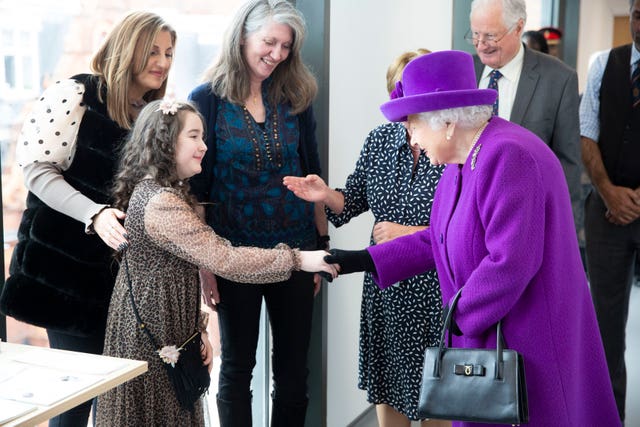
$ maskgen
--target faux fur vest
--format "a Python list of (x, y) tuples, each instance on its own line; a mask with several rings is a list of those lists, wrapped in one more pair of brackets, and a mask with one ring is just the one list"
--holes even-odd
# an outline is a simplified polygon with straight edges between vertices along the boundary
[[(99, 336), (104, 334), (108, 308), (117, 270), (117, 266), (111, 255), (111, 249), (95, 234), (89, 235), (84, 232), (84, 224), (50, 208), (30, 192), (27, 197), (27, 208), (24, 212), (18, 232), (18, 243), (14, 251), (10, 266), (10, 276), (5, 283), (0, 300), (0, 310), (7, 315), (28, 323), (54, 330), (80, 336)], [(109, 193), (116, 166), (116, 151), (127, 132), (107, 116), (106, 105), (97, 100), (97, 79), (90, 75), (76, 75), (74, 79), (85, 85), (83, 100), (88, 107), (82, 118), (77, 139), (75, 156), (71, 165), (62, 175), (69, 184), (97, 203), (108, 204), (110, 199)]]

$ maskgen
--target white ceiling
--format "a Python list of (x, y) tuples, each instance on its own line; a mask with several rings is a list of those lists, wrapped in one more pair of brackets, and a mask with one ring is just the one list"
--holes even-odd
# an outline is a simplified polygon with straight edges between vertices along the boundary
[[(628, 15), (629, 11), (629, 0), (608, 0), (611, 9), (614, 16), (624, 16)], [(582, 5), (586, 5), (585, 1)]]

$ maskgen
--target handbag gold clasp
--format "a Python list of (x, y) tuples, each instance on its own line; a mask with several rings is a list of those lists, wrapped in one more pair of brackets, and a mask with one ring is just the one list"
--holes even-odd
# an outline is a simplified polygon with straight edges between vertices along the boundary
[(459, 364), (461, 365), (456, 364), (454, 367), (454, 374), (457, 375), (468, 376), (466, 377), (473, 376), (485, 376), (486, 371), (485, 367), (481, 365), (467, 364)]

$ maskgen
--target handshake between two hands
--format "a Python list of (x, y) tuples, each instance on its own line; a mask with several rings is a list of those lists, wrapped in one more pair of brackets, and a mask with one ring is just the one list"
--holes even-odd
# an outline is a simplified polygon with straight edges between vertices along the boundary
[(301, 265), (301, 270), (311, 272), (317, 272), (325, 279), (330, 282), (340, 274), (347, 274), (362, 271), (374, 271), (375, 267), (372, 259), (367, 250), (350, 251), (337, 249), (331, 249), (328, 251), (300, 251)]
[[(375, 271), (375, 266), (371, 257), (366, 249), (358, 251), (348, 251), (336, 249), (332, 249), (328, 251), (321, 250), (311, 251), (299, 251), (301, 263), (300, 270), (318, 274), (325, 279), (330, 282), (340, 274), (346, 274), (361, 271)], [(220, 303), (220, 297), (217, 286), (217, 281), (215, 275), (211, 272), (201, 268), (199, 271), (202, 290), (203, 301), (212, 311), (217, 311), (217, 304)]]

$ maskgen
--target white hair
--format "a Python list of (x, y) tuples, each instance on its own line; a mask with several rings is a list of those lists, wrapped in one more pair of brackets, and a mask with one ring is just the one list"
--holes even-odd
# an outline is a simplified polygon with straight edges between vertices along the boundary
[(443, 128), (449, 123), (455, 123), (462, 128), (467, 129), (472, 129), (479, 126), (490, 118), (492, 114), (492, 105), (476, 105), (474, 106), (460, 107), (433, 111), (420, 113), (417, 115), (418, 119), (424, 121), (434, 130), (439, 130)]
[(490, 4), (501, 2), (502, 6), (503, 15), (502, 17), (505, 27), (509, 28), (515, 25), (521, 18), (525, 24), (527, 19), (526, 4), (525, 0), (473, 0), (471, 4), (470, 19), (476, 9), (479, 8), (484, 7)]

